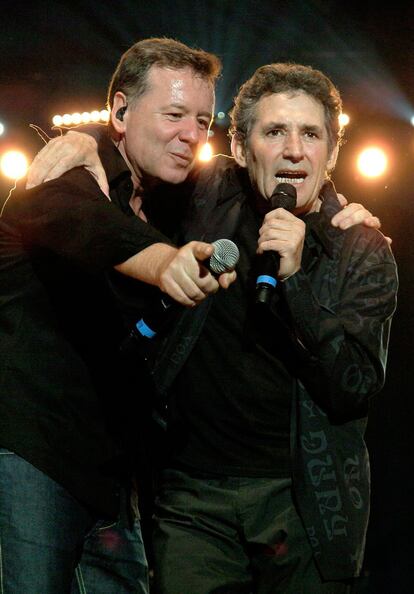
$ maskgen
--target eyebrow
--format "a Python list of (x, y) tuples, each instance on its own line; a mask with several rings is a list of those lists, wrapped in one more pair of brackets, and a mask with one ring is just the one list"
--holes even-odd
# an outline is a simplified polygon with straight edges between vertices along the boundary
[[(265, 127), (282, 128), (287, 129), (285, 128), (289, 128), (289, 124), (286, 124), (286, 122), (282, 122), (273, 121), (265, 123)], [(321, 126), (319, 126), (316, 124), (303, 124), (299, 127), (303, 130), (322, 130)]]
[(302, 127), (305, 131), (318, 133), (322, 134), (325, 128), (317, 125), (306, 125)]
[[(188, 111), (183, 103), (177, 102), (172, 102), (170, 103), (164, 107), (164, 109), (175, 108), (180, 109), (184, 111)], [(204, 111), (197, 114), (199, 116), (204, 116), (210, 119), (214, 116), (213, 115), (212, 112), (211, 112)]]
[[(264, 128), (280, 128), (285, 130), (289, 128), (289, 125), (283, 122), (271, 121), (269, 122), (264, 124)], [(322, 131), (323, 133), (323, 127), (322, 127), (318, 125), (309, 124), (305, 124), (300, 126), (300, 129), (304, 131), (317, 132), (321, 133)]]

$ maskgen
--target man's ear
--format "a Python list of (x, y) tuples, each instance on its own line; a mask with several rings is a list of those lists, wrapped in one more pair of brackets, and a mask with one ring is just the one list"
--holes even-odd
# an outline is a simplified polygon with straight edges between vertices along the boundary
[(123, 134), (126, 128), (124, 118), (124, 116), (120, 118), (119, 115), (119, 110), (121, 110), (127, 106), (127, 99), (124, 93), (117, 91), (114, 96), (113, 101), (111, 112), (111, 123), (114, 130), (119, 134)]
[(238, 165), (245, 168), (247, 165), (245, 148), (245, 144), (240, 138), (237, 134), (233, 134), (231, 141), (231, 152), (234, 158)]
[(336, 145), (332, 151), (327, 163), (327, 172), (330, 173), (335, 167), (338, 156), (339, 150), (339, 145)]

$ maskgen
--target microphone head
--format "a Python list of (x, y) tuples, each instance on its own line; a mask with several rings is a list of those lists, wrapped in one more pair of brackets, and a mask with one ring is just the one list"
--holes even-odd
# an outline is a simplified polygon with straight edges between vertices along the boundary
[(291, 212), (296, 206), (297, 196), (296, 188), (292, 184), (286, 183), (279, 183), (276, 187), (272, 195), (270, 200), (272, 209), (283, 208)]
[(226, 239), (220, 239), (213, 242), (214, 251), (209, 261), (209, 269), (216, 274), (233, 271), (239, 259), (239, 251), (237, 246), (233, 241)]

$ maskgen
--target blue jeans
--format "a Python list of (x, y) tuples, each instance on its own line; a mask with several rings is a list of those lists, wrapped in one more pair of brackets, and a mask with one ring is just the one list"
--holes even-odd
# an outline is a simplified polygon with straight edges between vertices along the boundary
[(147, 564), (138, 519), (132, 528), (123, 520), (109, 524), (98, 518), (76, 500), (62, 487), (33, 466), (12, 452), (0, 448), (0, 594), (149, 594)]

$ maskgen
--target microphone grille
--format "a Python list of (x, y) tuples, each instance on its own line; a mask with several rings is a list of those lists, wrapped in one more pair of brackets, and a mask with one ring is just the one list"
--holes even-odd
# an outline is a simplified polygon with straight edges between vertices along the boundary
[(214, 250), (209, 262), (209, 267), (213, 273), (220, 274), (234, 270), (239, 258), (239, 251), (237, 246), (233, 241), (226, 239), (220, 239), (213, 242)]

